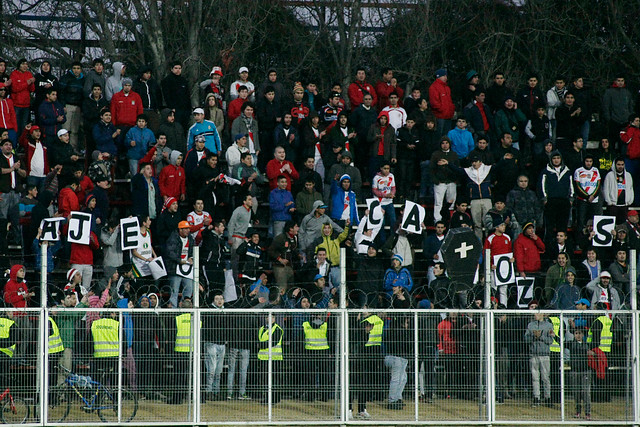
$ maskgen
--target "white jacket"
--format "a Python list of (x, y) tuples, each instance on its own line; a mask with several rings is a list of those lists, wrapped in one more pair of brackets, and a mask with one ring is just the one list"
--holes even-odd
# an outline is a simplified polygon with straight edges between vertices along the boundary
[[(603, 196), (607, 205), (617, 205), (618, 193), (615, 168), (615, 162), (613, 162), (611, 172), (606, 175), (603, 188)], [(633, 179), (630, 174), (625, 169), (624, 173), (625, 179), (625, 206), (630, 206), (634, 200)]]

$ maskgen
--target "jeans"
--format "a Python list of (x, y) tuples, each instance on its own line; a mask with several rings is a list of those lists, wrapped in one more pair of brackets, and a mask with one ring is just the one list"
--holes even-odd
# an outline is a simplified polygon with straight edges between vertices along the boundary
[(128, 159), (129, 170), (132, 178), (138, 173), (138, 164), (139, 160), (133, 159)]
[(71, 267), (77, 270), (81, 273), (82, 277), (82, 283), (81, 285), (83, 294), (86, 294), (91, 288), (92, 283), (93, 265), (81, 264), (71, 264)]
[(492, 207), (492, 203), (490, 198), (483, 198), (481, 199), (477, 199), (471, 200), (471, 215), (473, 220), (474, 226), (474, 231), (476, 236), (480, 241), (484, 241), (484, 230), (483, 221), (484, 217), (489, 211)]
[(21, 134), (26, 125), (30, 119), (30, 107), (14, 107), (18, 129), (18, 133)]
[(535, 399), (540, 399), (541, 395), (540, 382), (542, 382), (544, 389), (544, 398), (549, 399), (551, 395), (550, 374), (550, 356), (530, 356), (530, 369), (532, 377), (533, 393)]
[(250, 353), (248, 349), (243, 349), (231, 348), (229, 353), (228, 362), (227, 394), (231, 395), (233, 393), (234, 381), (235, 377), (236, 363), (239, 357), (239, 366), (240, 370), (239, 375), (239, 394), (242, 395), (246, 393), (246, 387)]
[(380, 231), (379, 236), (381, 243), (385, 243), (387, 236), (392, 236), (394, 232), (394, 227), (396, 220), (395, 208), (393, 202), (386, 205), (381, 206), (384, 211), (383, 226), (388, 225), (390, 228), (388, 233), (382, 228)]
[(184, 286), (182, 294), (183, 299), (186, 298), (191, 298), (193, 293), (193, 280), (191, 279), (176, 275), (171, 275), (169, 279), (171, 290), (171, 294), (169, 302), (172, 304), (172, 307), (177, 308), (178, 306), (178, 295), (180, 290), (181, 284)]
[(437, 118), (436, 121), (437, 131), (440, 137), (447, 135), (447, 134), (452, 128), (452, 120), (450, 119), (443, 119)]
[(590, 131), (590, 122), (591, 124), (590, 118), (584, 122), (581, 127), (580, 134), (585, 142), (585, 145), (588, 140)]
[(75, 105), (67, 104), (65, 105), (66, 113), (66, 120), (63, 124), (63, 128), (69, 131), (70, 135), (70, 140), (69, 142), (74, 149), (75, 150), (80, 150), (82, 147), (79, 146), (79, 137), (78, 139), (79, 132), (82, 122), (82, 114), (81, 107)]
[(441, 211), (446, 196), (446, 201), (450, 209), (453, 207), (457, 196), (457, 191), (455, 183), (441, 183), (434, 186), (435, 199), (434, 208), (434, 220), (438, 221), (442, 219)]
[(424, 198), (433, 198), (433, 186), (430, 174), (430, 160), (426, 160), (420, 163), (420, 172), (421, 176), (419, 197)]
[(590, 370), (582, 372), (570, 372), (571, 385), (575, 400), (576, 408), (576, 413), (581, 413), (581, 403), (585, 404), (584, 405), (585, 414), (590, 414), (591, 410), (591, 390), (592, 374)]
[(204, 348), (205, 366), (207, 374), (205, 391), (208, 392), (219, 393), (220, 389), (220, 380), (224, 362), (225, 352), (226, 350), (225, 345), (204, 342)]
[(389, 402), (395, 402), (402, 399), (402, 395), (407, 381), (407, 373), (406, 369), (408, 364), (408, 359), (395, 356), (387, 355), (384, 359), (384, 363), (387, 368), (391, 370), (391, 378), (389, 386)]

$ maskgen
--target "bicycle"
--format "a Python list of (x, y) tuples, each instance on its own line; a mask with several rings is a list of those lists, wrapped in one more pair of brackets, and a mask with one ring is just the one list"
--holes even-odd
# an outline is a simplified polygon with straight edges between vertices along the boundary
[[(118, 422), (118, 392), (112, 390), (98, 381), (93, 380), (89, 377), (78, 376), (68, 369), (62, 366), (57, 368), (67, 372), (67, 376), (62, 384), (51, 388), (48, 410), (50, 421), (61, 422), (69, 415), (72, 400), (76, 395), (82, 402), (81, 409), (87, 413), (96, 412), (103, 422)], [(138, 402), (135, 394), (122, 387), (121, 393), (122, 399), (121, 422), (129, 422), (135, 417), (138, 407)], [(91, 395), (85, 396), (87, 390), (91, 391)], [(107, 373), (103, 372), (101, 381)]]
[(1, 415), (2, 422), (6, 424), (21, 424), (26, 422), (30, 412), (29, 407), (23, 399), (12, 396), (8, 386), (0, 396), (0, 402), (5, 401), (2, 406)]

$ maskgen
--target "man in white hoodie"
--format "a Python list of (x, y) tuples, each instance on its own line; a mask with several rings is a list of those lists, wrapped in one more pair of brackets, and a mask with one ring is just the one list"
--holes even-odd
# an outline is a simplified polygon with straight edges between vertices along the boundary
[(628, 207), (632, 204), (634, 200), (633, 179), (630, 173), (626, 171), (623, 157), (617, 157), (611, 168), (612, 172), (606, 175), (602, 192), (607, 208), (607, 214), (616, 216), (616, 224), (620, 224), (626, 222), (626, 215)]
[(105, 91), (105, 95), (106, 99), (110, 102), (114, 94), (121, 91), (123, 87), (122, 81), (126, 73), (126, 65), (121, 62), (113, 62), (113, 74), (107, 79)]
[(247, 138), (246, 134), (237, 134), (234, 138), (234, 143), (227, 149), (226, 154), (226, 158), (229, 169), (229, 174), (231, 175), (234, 167), (241, 163), (241, 154), (250, 151), (247, 147)]

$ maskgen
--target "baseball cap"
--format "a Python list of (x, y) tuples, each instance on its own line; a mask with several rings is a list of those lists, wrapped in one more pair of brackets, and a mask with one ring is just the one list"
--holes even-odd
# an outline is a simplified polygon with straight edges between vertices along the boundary
[(221, 67), (217, 66), (214, 66), (211, 71), (210, 75), (214, 75), (215, 74), (221, 76), (219, 77), (223, 77), (223, 75)]
[(193, 110), (193, 114), (205, 114), (204, 110), (201, 108), (196, 108)]
[(575, 302), (576, 305), (580, 304), (584, 304), (588, 307), (590, 307), (591, 304), (590, 301), (585, 298), (583, 298)]
[(314, 281), (316, 281), (322, 278), (323, 278), (325, 277), (321, 274), (316, 274), (314, 278)]
[(238, 72), (239, 74), (244, 72), (248, 72), (249, 71), (247, 67), (244, 66), (240, 67), (240, 68)]
[(179, 229), (190, 228), (190, 224), (186, 221), (180, 221), (178, 225), (178, 227)]
[(60, 129), (57, 133), (58, 138), (59, 137), (63, 136), (63, 135), (68, 133), (68, 130), (64, 129)]
[(612, 277), (611, 274), (607, 271), (602, 271), (600, 275), (600, 278), (605, 277), (611, 278)]
[(638, 211), (634, 210), (630, 210), (629, 212), (628, 210), (627, 217), (630, 217), (635, 215), (637, 216), (638, 215)]

